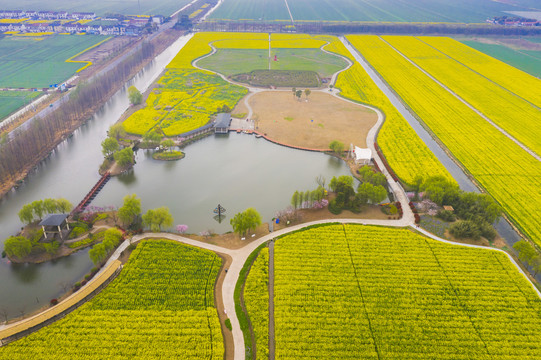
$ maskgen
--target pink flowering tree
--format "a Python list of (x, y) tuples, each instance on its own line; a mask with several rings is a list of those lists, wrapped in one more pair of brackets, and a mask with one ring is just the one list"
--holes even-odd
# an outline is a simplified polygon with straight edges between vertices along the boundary
[(183, 234), (188, 230), (188, 226), (183, 224), (179, 225), (177, 225), (176, 228), (177, 232), (181, 233), (179, 234)]

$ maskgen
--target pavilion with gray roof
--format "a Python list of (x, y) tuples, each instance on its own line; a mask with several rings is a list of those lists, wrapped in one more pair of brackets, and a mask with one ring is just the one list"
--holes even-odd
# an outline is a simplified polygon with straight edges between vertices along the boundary
[(64, 237), (63, 231), (69, 232), (70, 229), (67, 220), (69, 214), (49, 214), (38, 224), (42, 226), (43, 232), (45, 239), (48, 239), (48, 234), (53, 236), (50, 238), (54, 238), (55, 234), (59, 234), (62, 241)]

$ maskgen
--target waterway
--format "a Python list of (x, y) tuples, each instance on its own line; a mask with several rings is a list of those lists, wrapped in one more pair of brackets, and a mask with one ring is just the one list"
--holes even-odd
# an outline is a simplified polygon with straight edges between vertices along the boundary
[[(341, 160), (319, 153), (295, 150), (279, 146), (253, 136), (237, 133), (228, 135), (207, 137), (185, 148), (186, 157), (180, 161), (166, 162), (153, 160), (149, 151), (139, 150), (136, 155), (137, 164), (133, 170), (110, 180), (92, 204), (121, 206), (123, 195), (135, 193), (141, 198), (143, 210), (163, 206), (170, 208), (176, 224), (187, 224), (191, 233), (209, 230), (221, 233), (231, 230), (229, 220), (232, 215), (249, 207), (255, 207), (267, 222), (276, 212), (288, 206), (292, 194), (295, 190), (304, 191), (316, 188), (315, 178), (322, 174), (328, 181), (334, 176), (349, 174), (349, 169)], [(17, 233), (23, 226), (16, 215), (23, 205), (38, 199), (64, 197), (76, 205), (99, 179), (98, 168), (102, 161), (101, 144), (110, 125), (116, 122), (129, 105), (126, 90), (131, 84), (143, 91), (154, 81), (190, 37), (183, 37), (159, 56), (107, 102), (90, 120), (56, 148), (29, 176), (23, 185), (10, 193), (0, 201), (0, 242)], [(87, 255), (87, 249), (53, 262), (34, 265), (14, 265), (5, 258), (0, 260), (0, 320), (4, 311), (12, 318), (34, 311), (65, 291), (66, 285), (80, 280), (93, 266)], [(226, 208), (226, 218), (219, 224), (213, 217), (213, 211), (218, 203)]]

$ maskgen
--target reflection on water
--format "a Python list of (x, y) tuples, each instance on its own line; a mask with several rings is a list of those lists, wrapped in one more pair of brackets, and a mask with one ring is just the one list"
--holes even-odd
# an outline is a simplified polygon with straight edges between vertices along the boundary
[(32, 283), (36, 278), (39, 270), (39, 266), (35, 264), (19, 264), (11, 263), (11, 272), (17, 279), (23, 283)]
[[(250, 135), (234, 133), (227, 136), (210, 136), (188, 146), (183, 151), (187, 154), (182, 160), (165, 162), (152, 159), (152, 150), (139, 150), (137, 163), (132, 172), (111, 179), (94, 201), (95, 205), (103, 206), (112, 204), (120, 206), (125, 195), (135, 193), (141, 198), (143, 211), (157, 207), (166, 206), (170, 209), (176, 224), (185, 224), (189, 226), (188, 232), (195, 233), (211, 229), (218, 233), (222, 233), (232, 230), (228, 220), (237, 213), (249, 207), (253, 207), (261, 213), (264, 222), (268, 221), (280, 210), (288, 206), (293, 192), (311, 190), (317, 187), (316, 179), (320, 174), (329, 181), (333, 176), (350, 175), (348, 166), (341, 160), (321, 153), (296, 150), (277, 145)], [(213, 211), (219, 203), (225, 207), (227, 219), (217, 222)]]
[(125, 185), (129, 185), (135, 183), (137, 180), (135, 173), (133, 169), (131, 169), (119, 175), (118, 174), (117, 179)]

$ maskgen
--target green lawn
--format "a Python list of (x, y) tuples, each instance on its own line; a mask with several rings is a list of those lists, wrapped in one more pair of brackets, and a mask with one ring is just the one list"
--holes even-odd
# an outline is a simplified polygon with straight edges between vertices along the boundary
[[(287, 0), (294, 20), (324, 20), (347, 21), (380, 21), (403, 22), (456, 22), (481, 23), (490, 17), (506, 15), (503, 11), (512, 10), (518, 11), (533, 8), (539, 8), (537, 0), (515, 0), (511, 6), (503, 1), (483, 0), (458, 0), (452, 1), (444, 0), (335, 0)], [(250, 0), (226, 0), (210, 17), (220, 19), (286, 20), (290, 18), (284, 1)]]
[(0, 39), (0, 87), (19, 87), (30, 88), (34, 87), (41, 88), (64, 81), (75, 74), (77, 70), (83, 67), (85, 63), (65, 63), (67, 59), (76, 54), (105, 39), (103, 36), (93, 35), (57, 35), (43, 38), (40, 40), (28, 37), (7, 37)]
[[(346, 67), (348, 62), (337, 56), (325, 53), (318, 49), (273, 49), (271, 53), (271, 70), (296, 70), (315, 71), (322, 77), (329, 77), (334, 73)], [(274, 60), (276, 54), (277, 61)]]
[(216, 53), (211, 56), (198, 61), (197, 65), (203, 68), (215, 71), (227, 76), (248, 72), (255, 70), (268, 69), (268, 50), (234, 49), (218, 49)]
[(462, 43), (495, 58), (524, 71), (534, 76), (541, 78), (541, 51), (515, 50), (504, 45), (490, 44), (474, 41), (461, 41)]
[[(411, 230), (357, 225), (328, 225), (288, 234), (276, 240), (274, 257), (275, 269), (274, 289), (276, 358), (284, 360), (333, 359), (379, 359), (384, 360), (447, 359), (538, 360), (541, 353), (538, 330), (541, 326), (541, 300), (528, 281), (516, 268), (505, 254), (496, 251), (446, 244), (415, 234)], [(249, 311), (256, 305), (263, 307), (264, 298), (251, 296), (265, 291), (264, 286), (255, 291), (247, 281), (246, 305)], [(252, 268), (259, 279), (247, 278), (253, 283), (264, 285), (266, 274), (256, 262)], [(257, 332), (266, 332), (260, 313), (251, 310)], [(258, 359), (263, 357), (256, 345)]]
[(102, 16), (108, 13), (118, 13), (126, 15), (137, 14), (141, 14), (154, 15), (158, 14), (168, 16), (190, 2), (192, 0), (162, 0), (158, 1), (152, 0), (124, 0), (120, 1), (104, 0), (89, 1), (81, 0), (50, 0), (46, 1), (38, 0), (2, 0), (2, 9), (38, 10), (36, 11), (44, 10), (57, 11), (64, 10), (70, 12), (95, 12), (98, 16)]
[(0, 124), (3, 119), (20, 108), (24, 105), (28, 104), (31, 100), (37, 97), (43, 93), (41, 92), (17, 91), (0, 91)]
[[(322, 77), (329, 77), (335, 72), (346, 67), (347, 63), (342, 58), (329, 54), (325, 53), (318, 49), (273, 49), (271, 53), (271, 70), (294, 70), (315, 71)], [(243, 73), (247, 73), (254, 70), (264, 70), (268, 69), (268, 50), (221, 49), (219, 49), (215, 54), (199, 61), (197, 65), (210, 70), (219, 72), (227, 76)], [(277, 61), (274, 61), (276, 55)]]

